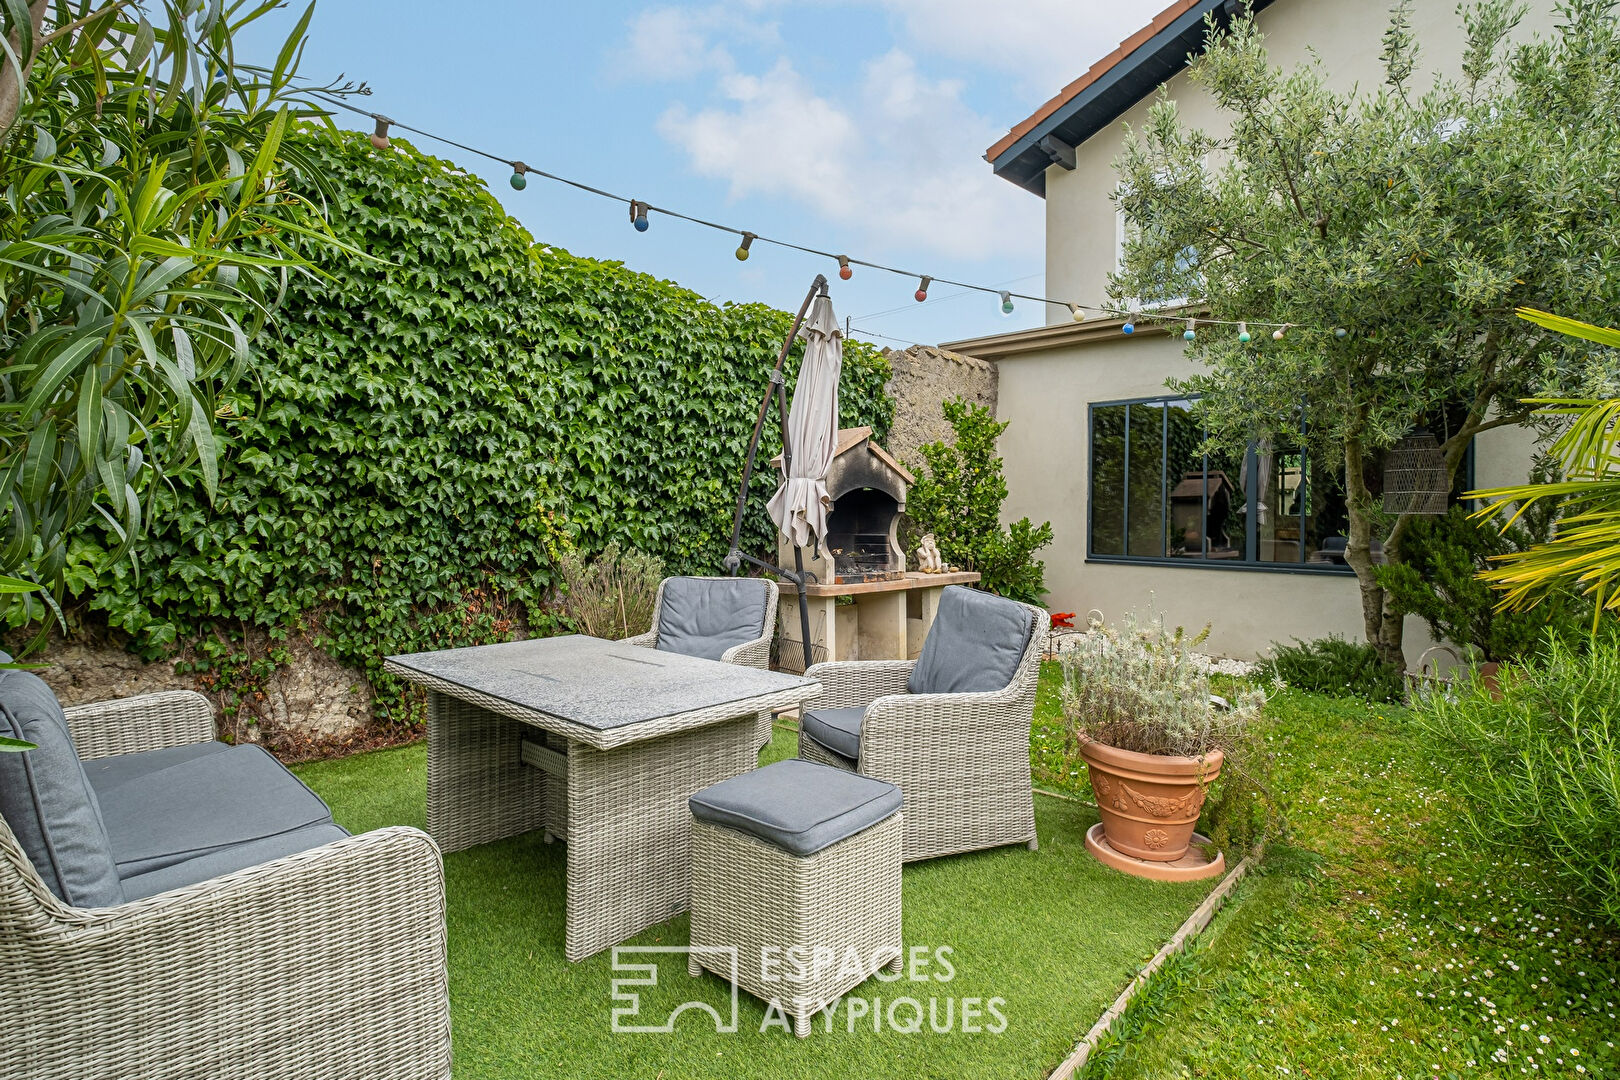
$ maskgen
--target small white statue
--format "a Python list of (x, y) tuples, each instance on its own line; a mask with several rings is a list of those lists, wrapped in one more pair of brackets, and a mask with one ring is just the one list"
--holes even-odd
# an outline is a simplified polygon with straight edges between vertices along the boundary
[(918, 560), (918, 568), (922, 573), (934, 574), (945, 573), (945, 567), (934, 535), (930, 533), (923, 536), (917, 550)]

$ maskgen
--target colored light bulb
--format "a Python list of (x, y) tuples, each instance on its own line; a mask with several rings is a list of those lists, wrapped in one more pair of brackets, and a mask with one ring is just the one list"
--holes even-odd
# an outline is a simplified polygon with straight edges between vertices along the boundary
[(853, 272), (848, 256), (838, 256), (839, 268), (839, 277), (843, 280), (851, 280)]
[(1000, 293), (1001, 300), (1000, 309), (1003, 315), (1011, 315), (1014, 311), (1014, 304), (1009, 292), (1004, 291)]
[(1127, 335), (1134, 334), (1136, 328), (1133, 322), (1127, 321), (1121, 326), (1121, 332)]

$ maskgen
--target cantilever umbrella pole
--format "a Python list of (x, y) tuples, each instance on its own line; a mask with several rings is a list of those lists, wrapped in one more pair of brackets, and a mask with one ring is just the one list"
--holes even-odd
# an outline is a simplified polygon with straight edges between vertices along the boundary
[[(740, 536), (747, 495), (766, 417), (773, 397), (778, 399), (780, 416), (784, 473), (791, 471), (791, 452), (788, 435), (788, 406), (782, 369), (811, 304), (817, 295), (826, 289), (827, 278), (818, 273), (800, 306), (789, 332), (781, 347), (760, 405), (749, 444), (736, 506), (730, 548), (725, 564), (733, 575), (739, 572), (743, 557), (740, 548)], [(794, 580), (798, 593), (805, 670), (812, 664), (807, 593), (801, 548), (794, 544), (795, 565)]]

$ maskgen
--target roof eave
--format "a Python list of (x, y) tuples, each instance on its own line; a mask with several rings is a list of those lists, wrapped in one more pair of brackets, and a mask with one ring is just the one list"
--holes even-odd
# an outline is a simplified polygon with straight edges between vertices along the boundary
[[(1228, 25), (1243, 5), (1241, 0), (1198, 0), (1170, 22), (1010, 142), (996, 155), (986, 154), (995, 174), (1044, 198), (1046, 170), (1056, 159), (1040, 142), (1049, 137), (1070, 147), (1078, 146), (1119, 118), (1184, 67), (1189, 56), (1200, 52), (1204, 45), (1204, 18), (1212, 12), (1220, 25)], [(1269, 5), (1270, 0), (1253, 0), (1252, 9), (1258, 11)]]

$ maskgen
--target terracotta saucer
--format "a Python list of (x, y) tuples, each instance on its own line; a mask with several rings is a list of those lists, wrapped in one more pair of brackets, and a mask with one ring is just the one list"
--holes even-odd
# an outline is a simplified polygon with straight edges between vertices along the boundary
[(1087, 831), (1085, 841), (1088, 851), (1102, 863), (1127, 874), (1153, 880), (1170, 881), (1192, 881), (1222, 876), (1225, 870), (1224, 854), (1217, 853), (1212, 861), (1204, 852), (1203, 847), (1210, 842), (1196, 832), (1184, 857), (1172, 862), (1154, 862), (1137, 859), (1119, 852), (1109, 845), (1104, 835), (1102, 822), (1098, 822)]

